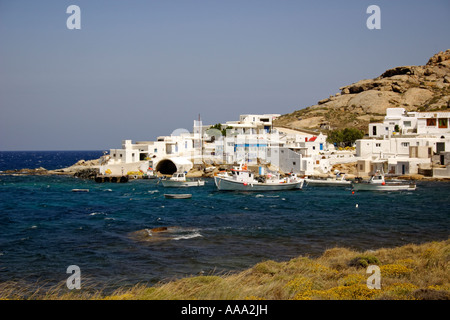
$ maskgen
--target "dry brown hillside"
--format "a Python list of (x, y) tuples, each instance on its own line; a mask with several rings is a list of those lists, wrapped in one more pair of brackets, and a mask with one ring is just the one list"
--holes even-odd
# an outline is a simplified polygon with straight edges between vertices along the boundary
[(338, 129), (346, 127), (355, 127), (367, 131), (368, 123), (381, 121), (384, 117), (386, 108), (397, 107), (402, 107), (409, 111), (428, 111), (445, 110), (450, 108), (450, 48), (445, 51), (437, 53), (423, 66), (402, 66), (387, 70), (378, 77), (373, 79), (361, 81), (339, 88), (341, 92), (320, 101), (315, 105), (282, 116), (276, 120), (275, 125), (298, 129)]

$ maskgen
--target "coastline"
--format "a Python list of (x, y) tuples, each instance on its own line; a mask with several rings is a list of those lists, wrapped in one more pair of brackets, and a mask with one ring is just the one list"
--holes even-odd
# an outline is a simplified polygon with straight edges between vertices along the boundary
[[(272, 260), (263, 261), (241, 272), (222, 275), (213, 274), (187, 277), (150, 286), (145, 284), (137, 284), (131, 287), (120, 288), (111, 293), (106, 294), (100, 290), (81, 290), (69, 291), (64, 283), (45, 292), (42, 288), (26, 288), (13, 283), (0, 283), (0, 299), (37, 300), (450, 300), (450, 275), (448, 271), (449, 263), (450, 239), (442, 241), (436, 241), (419, 244), (408, 244), (393, 248), (383, 248), (361, 252), (339, 247), (326, 250), (320, 257), (314, 258), (300, 256), (288, 261), (277, 262)], [(368, 265), (377, 265), (380, 271), (380, 288), (369, 288), (367, 284), (370, 274), (366, 273)]]
[[(26, 168), (0, 171), (0, 175), (19, 175), (23, 176), (28, 175), (39, 175), (46, 176), (57, 175), (72, 176), (82, 178), (90, 178), (95, 177), (99, 170), (99, 159), (92, 160), (81, 160), (71, 166), (59, 169), (48, 170), (42, 167), (32, 169)], [(408, 174), (394, 177), (386, 177), (387, 180), (394, 179), (422, 181), (431, 181), (450, 182), (450, 178), (440, 177), (430, 177), (418, 174)], [(203, 170), (193, 168), (186, 176), (196, 178), (212, 178), (217, 170), (206, 172)], [(347, 177), (348, 180), (355, 180), (356, 175), (350, 173)], [(322, 174), (317, 177), (335, 177), (331, 173), (329, 174)], [(157, 176), (162, 176), (159, 172)]]

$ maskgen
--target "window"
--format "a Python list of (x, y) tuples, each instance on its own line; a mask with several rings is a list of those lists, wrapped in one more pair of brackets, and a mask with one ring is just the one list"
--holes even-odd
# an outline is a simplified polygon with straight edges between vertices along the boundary
[(448, 128), (448, 119), (446, 118), (441, 118), (443, 119), (438, 119), (438, 127), (441, 128)]
[(411, 121), (404, 121), (403, 123), (404, 127), (411, 127)]
[(154, 153), (157, 153), (158, 151), (158, 149), (156, 147), (154, 150)]
[(432, 127), (436, 126), (436, 119), (432, 118), (428, 119), (426, 119), (426, 125), (429, 126), (434, 126)]
[(376, 147), (381, 147), (381, 143), (376, 143)]
[(409, 147), (409, 142), (402, 142), (401, 145), (403, 147)]

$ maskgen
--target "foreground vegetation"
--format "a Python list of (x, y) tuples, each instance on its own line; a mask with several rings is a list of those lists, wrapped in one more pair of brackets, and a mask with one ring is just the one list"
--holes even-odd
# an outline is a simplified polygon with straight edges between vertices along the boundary
[[(343, 248), (335, 248), (325, 251), (321, 257), (315, 259), (300, 257), (284, 262), (264, 261), (249, 269), (239, 273), (224, 275), (206, 275), (185, 278), (151, 286), (139, 284), (129, 288), (117, 290), (111, 294), (105, 294), (101, 291), (84, 289), (69, 291), (64, 284), (50, 290), (35, 289), (30, 294), (29, 289), (19, 288), (12, 283), (0, 284), (0, 299), (114, 299), (119, 300), (162, 299), (166, 300), (181, 299), (222, 299), (227, 300), (240, 299), (327, 300), (355, 300), (384, 299), (395, 300), (450, 299), (450, 277), (449, 268), (450, 240), (446, 241), (426, 243), (419, 245), (409, 244), (402, 247), (363, 252), (358, 252)], [(366, 274), (367, 265), (379, 265), (381, 273), (381, 289), (368, 289), (367, 280), (370, 274)]]

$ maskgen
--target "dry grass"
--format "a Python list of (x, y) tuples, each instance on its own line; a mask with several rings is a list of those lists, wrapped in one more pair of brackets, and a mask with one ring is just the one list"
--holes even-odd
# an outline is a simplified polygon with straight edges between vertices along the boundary
[[(427, 299), (450, 299), (450, 277), (449, 268), (450, 240), (439, 242), (432, 242), (419, 245), (411, 244), (396, 248), (365, 252), (358, 252), (343, 248), (335, 248), (325, 251), (323, 255), (316, 259), (300, 257), (284, 262), (264, 261), (241, 273), (222, 275), (208, 275), (185, 278), (151, 286), (140, 284), (128, 289), (117, 290), (111, 294), (104, 294), (98, 290), (90, 290), (84, 287), (80, 290), (69, 291), (64, 284), (48, 290), (37, 288), (18, 287), (16, 283), (5, 283), (0, 286), (0, 299), (96, 299), (119, 300), (174, 300), (183, 299), (216, 300), (255, 299), (334, 300), (400, 299), (404, 300)], [(365, 261), (378, 264), (381, 271), (381, 289), (369, 289), (366, 283), (369, 276), (366, 272), (366, 265)]]

